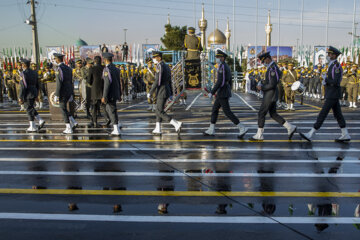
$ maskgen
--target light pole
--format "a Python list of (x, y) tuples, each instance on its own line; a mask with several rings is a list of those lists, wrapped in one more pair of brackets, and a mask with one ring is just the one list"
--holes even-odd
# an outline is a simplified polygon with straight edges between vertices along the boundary
[(126, 33), (128, 29), (123, 29), (124, 31), (124, 42), (126, 42)]

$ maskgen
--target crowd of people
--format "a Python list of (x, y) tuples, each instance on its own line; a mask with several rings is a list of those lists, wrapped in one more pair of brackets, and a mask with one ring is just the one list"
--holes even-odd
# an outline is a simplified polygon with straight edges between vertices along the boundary
[[(324, 100), (325, 91), (325, 87), (322, 83), (326, 78), (328, 70), (328, 64), (323, 66), (320, 64), (316, 66), (308, 67), (300, 66), (296, 68), (294, 63), (290, 62), (291, 63), (279, 63), (278, 66), (282, 73), (282, 76), (278, 85), (279, 97), (276, 107), (294, 111), (295, 109), (294, 105), (296, 92), (291, 90), (291, 86), (297, 81), (300, 81), (304, 87), (304, 97), (313, 100)], [(343, 78), (341, 82), (341, 97), (340, 102), (341, 106), (345, 106), (351, 108), (357, 108), (357, 103), (360, 99), (360, 69), (358, 65), (349, 61), (342, 66), (343, 70)], [(257, 84), (265, 79), (266, 67), (250, 68), (245, 74), (245, 81), (243, 83), (243, 87), (245, 91), (262, 97), (262, 93), (256, 89)]]

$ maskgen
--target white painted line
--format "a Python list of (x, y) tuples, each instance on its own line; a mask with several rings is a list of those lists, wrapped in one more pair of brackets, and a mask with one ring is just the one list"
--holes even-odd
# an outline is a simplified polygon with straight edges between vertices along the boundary
[(234, 94), (240, 98), (252, 111), (256, 111), (256, 109), (249, 104), (246, 100), (242, 98), (239, 94), (235, 93)]
[(195, 223), (202, 224), (200, 223), (232, 224), (277, 224), (277, 221), (286, 224), (313, 224), (317, 223), (328, 224), (360, 224), (360, 218), (350, 217), (274, 217), (270, 218), (257, 216), (238, 216), (234, 217), (222, 216), (150, 216), (128, 215), (104, 215), (82, 214), (61, 214), (27, 213), (7, 213), (0, 213), (0, 219), (9, 220), (30, 220), (53, 221), (83, 221), (106, 222), (136, 222), (140, 223), (144, 222), (161, 223)]
[[(31, 176), (99, 176), (122, 177), (184, 177), (184, 172), (172, 172), (174, 173), (166, 172), (80, 172), (48, 171), (0, 171), (0, 175), (18, 175), (22, 176), (26, 175)], [(187, 176), (194, 177), (201, 177), (205, 178), (208, 177), (212, 178), (219, 177), (224, 177), (231, 178), (235, 177), (256, 178), (291, 178), (297, 180), (299, 180), (294, 178), (360, 178), (360, 173), (348, 173), (330, 174), (326, 173), (322, 174), (318, 173), (258, 173), (186, 173)]]
[(360, 159), (353, 159), (335, 160), (337, 159), (329, 160), (321, 160), (323, 159), (315, 160), (263, 160), (241, 159), (208, 159), (204, 160), (198, 159), (144, 159), (121, 159), (99, 158), (0, 158), (0, 162), (85, 162), (89, 163), (98, 162), (105, 163), (103, 162), (136, 163), (160, 163), (164, 162), (169, 163), (223, 163), (259, 163), (274, 164), (274, 163), (291, 165), (294, 164), (342, 164), (360, 164)]
[[(143, 101), (139, 103), (132, 105), (129, 106), (121, 109), (117, 111), (122, 111), (128, 109), (142, 104), (148, 101), (146, 100), (144, 101)], [(144, 111), (145, 113), (145, 110)]]
[[(351, 148), (347, 149), (337, 148), (315, 148), (309, 149), (291, 148), (228, 148), (219, 148), (221, 147), (213, 148), (206, 147), (192, 148), (164, 148), (166, 147), (158, 148), (131, 147), (115, 148), (98, 148), (94, 147), (90, 148), (82, 147), (73, 148), (69, 147), (24, 147), (20, 146), (18, 147), (0, 147), (0, 151), (61, 151), (65, 152), (72, 151), (84, 151), (88, 152), (99, 151), (111, 151), (109, 152), (118, 151), (138, 151), (153, 152), (151, 151), (166, 152), (170, 151), (173, 152), (231, 152), (229, 153), (238, 152), (275, 152), (334, 152), (338, 153), (351, 152), (360, 152), (360, 148)], [(134, 146), (136, 143), (129, 142)], [(126, 142), (123, 144), (128, 144)]]
[(199, 93), (191, 103), (185, 110), (188, 111), (193, 105), (202, 94), (203, 93)]

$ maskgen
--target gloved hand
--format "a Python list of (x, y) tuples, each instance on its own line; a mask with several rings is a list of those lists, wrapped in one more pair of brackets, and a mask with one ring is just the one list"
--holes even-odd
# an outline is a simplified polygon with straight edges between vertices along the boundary
[(210, 99), (211, 99), (213, 95), (210, 93), (208, 93), (209, 100)]
[(150, 93), (148, 93), (147, 96), (148, 100), (151, 96)]
[(54, 102), (57, 103), (59, 99), (59, 97), (58, 96), (54, 96)]
[(173, 101), (173, 96), (170, 96), (169, 99), (171, 101)]

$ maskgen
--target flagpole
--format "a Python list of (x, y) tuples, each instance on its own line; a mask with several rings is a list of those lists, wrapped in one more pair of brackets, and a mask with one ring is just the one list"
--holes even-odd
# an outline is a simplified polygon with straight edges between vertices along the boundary
[(236, 65), (235, 61), (236, 63), (235, 47), (236, 36), (235, 35), (235, 0), (233, 0), (233, 46), (234, 62), (234, 72), (236, 72)]
[[(351, 45), (354, 50), (355, 45), (354, 47), (355, 31), (355, 26), (356, 10), (356, 0), (354, 0), (354, 6), (353, 17), (353, 21), (352, 36), (352, 40)], [(353, 51), (352, 49), (352, 56), (354, 62), (354, 60)]]
[(279, 62), (280, 58), (279, 60), (280, 52), (280, 12), (281, 0), (278, 0), (278, 41), (277, 56), (277, 62)]
[(257, 69), (257, 43), (258, 45), (257, 39), (258, 23), (258, 0), (256, 0), (256, 20), (255, 35), (255, 66)]
[(329, 25), (328, 27), (329, 23), (329, 0), (327, 0), (327, 14), (326, 29), (326, 38), (325, 47), (328, 47), (328, 29)]

